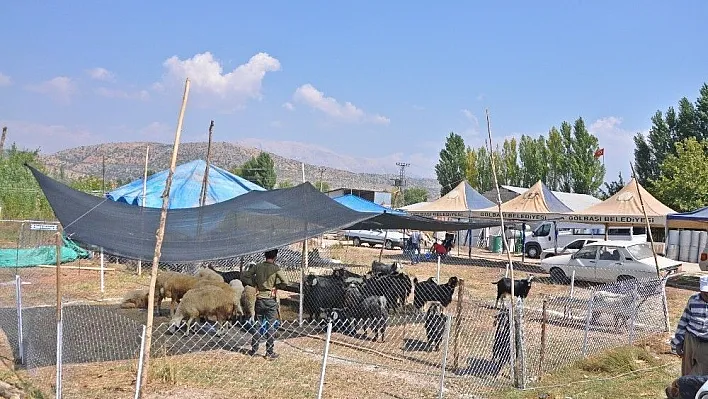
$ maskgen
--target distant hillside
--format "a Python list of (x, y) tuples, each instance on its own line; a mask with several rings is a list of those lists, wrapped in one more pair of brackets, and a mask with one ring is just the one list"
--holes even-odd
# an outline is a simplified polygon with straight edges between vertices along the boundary
[[(63, 166), (65, 177), (72, 178), (84, 176), (102, 176), (102, 155), (106, 156), (106, 178), (110, 180), (121, 179), (139, 179), (143, 176), (145, 151), (146, 146), (150, 144), (150, 160), (148, 169), (158, 171), (168, 168), (172, 149), (171, 145), (159, 143), (133, 142), (129, 143), (111, 143), (79, 147), (61, 151), (54, 154), (41, 156), (43, 161), (50, 171), (58, 174)], [(366, 173), (356, 173), (334, 168), (305, 164), (306, 179), (311, 182), (319, 181), (320, 177), (334, 189), (340, 187), (383, 190), (391, 190), (393, 175)], [(212, 164), (227, 169), (240, 165), (259, 153), (260, 149), (224, 142), (212, 143)], [(274, 160), (278, 183), (285, 180), (295, 183), (301, 182), (302, 178), (301, 162), (270, 153)], [(179, 148), (178, 165), (194, 160), (206, 158), (207, 143), (182, 143)], [(408, 187), (422, 187), (428, 190), (432, 198), (438, 198), (440, 187), (436, 179), (408, 178)]]

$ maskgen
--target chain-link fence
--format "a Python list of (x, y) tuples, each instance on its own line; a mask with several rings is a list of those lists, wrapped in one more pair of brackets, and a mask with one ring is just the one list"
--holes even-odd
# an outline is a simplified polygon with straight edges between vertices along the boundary
[[(170, 328), (172, 321), (166, 311), (156, 316), (146, 394), (204, 391), (214, 398), (247, 395), (278, 397), (316, 397), (321, 389), (323, 397), (440, 397), (493, 397), (497, 390), (536, 384), (542, 375), (579, 359), (666, 330), (664, 280), (646, 277), (631, 269), (594, 269), (591, 275), (577, 267), (563, 276), (549, 273), (537, 264), (515, 264), (516, 294), (525, 297), (510, 311), (508, 298), (496, 301), (500, 287), (508, 295), (508, 287), (498, 282), (505, 273), (505, 262), (488, 256), (474, 258), (421, 256), (415, 265), (404, 251), (350, 246), (328, 239), (310, 241), (307, 259), (302, 258), (302, 243), (280, 248), (278, 261), (291, 283), (278, 293), (280, 303), (275, 338), (276, 362), (263, 360), (265, 342), (261, 343), (258, 356), (249, 356), (253, 332), (268, 333), (257, 319), (237, 318), (221, 334), (211, 320), (195, 321), (194, 330), (187, 334), (185, 326)], [(137, 300), (148, 285), (149, 272), (137, 277), (137, 262), (105, 256), (102, 264), (100, 252), (62, 264), (61, 390), (66, 397), (134, 397), (143, 327), (146, 317), (144, 301)], [(0, 323), (17, 362), (34, 385), (48, 397), (56, 391), (57, 351), (56, 270), (51, 264), (23, 268), (17, 264), (0, 268), (2, 301)], [(36, 250), (56, 244), (56, 232), (19, 222), (0, 224), (4, 248)], [(261, 262), (261, 254), (198, 264), (161, 264), (159, 269), (194, 274), (202, 267), (211, 267), (227, 278), (237, 278), (253, 262)], [(17, 277), (21, 282), (22, 313), (17, 313)], [(304, 260), (308, 267), (302, 282), (304, 295), (299, 294)], [(141, 262), (143, 271), (149, 270), (150, 262)], [(121, 305), (124, 296), (135, 300)], [(298, 322), (302, 299), (303, 321)], [(16, 252), (26, 258), (31, 252)], [(525, 292), (524, 281), (532, 283)]]

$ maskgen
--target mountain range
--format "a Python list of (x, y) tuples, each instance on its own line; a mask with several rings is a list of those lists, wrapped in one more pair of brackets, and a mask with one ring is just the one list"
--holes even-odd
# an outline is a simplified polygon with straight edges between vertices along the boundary
[[(57, 175), (61, 169), (67, 178), (76, 178), (84, 176), (102, 177), (103, 159), (105, 155), (105, 176), (107, 180), (133, 180), (142, 178), (144, 170), (146, 147), (150, 146), (148, 170), (159, 171), (169, 167), (173, 145), (161, 143), (137, 142), (111, 143), (77, 147), (42, 156), (42, 160), (49, 170)], [(332, 189), (343, 187), (348, 188), (391, 191), (393, 178), (398, 175), (363, 172), (370, 160), (339, 155), (327, 150), (326, 154), (321, 151), (296, 160), (268, 151), (273, 158), (278, 182), (288, 181), (292, 183), (302, 182), (302, 164), (304, 163), (306, 180), (314, 183), (321, 180), (329, 184)], [(211, 149), (211, 164), (229, 170), (244, 163), (252, 157), (258, 155), (261, 150), (243, 143), (214, 142)], [(207, 142), (180, 143), (177, 160), (177, 165), (197, 159), (206, 159)], [(407, 177), (407, 187), (420, 187), (428, 190), (430, 199), (439, 198), (440, 185), (435, 179), (427, 178)], [(298, 153), (297, 149), (286, 144), (276, 148), (289, 148), (285, 155)], [(377, 167), (369, 164), (369, 168)]]

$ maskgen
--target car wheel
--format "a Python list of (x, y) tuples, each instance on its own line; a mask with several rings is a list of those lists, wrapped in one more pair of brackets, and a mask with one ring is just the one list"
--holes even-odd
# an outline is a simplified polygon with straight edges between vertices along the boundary
[(568, 279), (565, 273), (562, 269), (558, 268), (553, 268), (550, 270), (550, 274), (551, 282), (555, 284), (566, 284), (568, 280)]
[(531, 244), (533, 245), (527, 245), (526, 248), (526, 254), (529, 258), (536, 259), (534, 258), (539, 258), (540, 254), (541, 251), (539, 246), (535, 244)]
[(389, 250), (393, 249), (393, 244), (390, 240), (386, 240), (384, 245), (385, 249)]
[(361, 246), (361, 242), (359, 238), (358, 237), (354, 237), (353, 240), (353, 245), (357, 247)]

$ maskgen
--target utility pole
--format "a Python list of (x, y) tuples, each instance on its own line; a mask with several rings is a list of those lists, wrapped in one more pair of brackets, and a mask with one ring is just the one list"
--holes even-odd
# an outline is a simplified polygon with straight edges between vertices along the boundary
[(105, 149), (102, 158), (102, 197), (105, 196), (105, 168)]
[[(397, 179), (393, 179), (394, 181), (394, 186), (397, 187), (400, 195), (401, 201), (405, 202), (404, 198), (406, 182), (405, 179), (405, 168), (411, 165), (410, 163), (398, 162), (395, 164), (400, 168), (399, 172), (399, 176)], [(392, 199), (391, 208), (395, 208), (394, 199), (397, 197), (393, 196)]]
[(2, 128), (2, 134), (0, 137), (0, 159), (4, 157), (4, 144), (6, 139), (7, 133), (7, 128), (6, 126)]
[(323, 192), (323, 176), (325, 169), (324, 167), (320, 167), (319, 169), (320, 175), (319, 182), (320, 182), (319, 186), (320, 192)]

